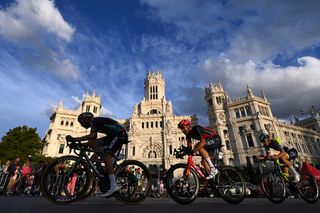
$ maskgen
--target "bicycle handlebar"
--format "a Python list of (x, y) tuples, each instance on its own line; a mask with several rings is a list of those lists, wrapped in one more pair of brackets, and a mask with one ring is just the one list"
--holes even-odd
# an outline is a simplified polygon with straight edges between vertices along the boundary
[(90, 152), (95, 152), (94, 150), (89, 148), (88, 146), (83, 144), (79, 141), (67, 141), (67, 146), (69, 146), (70, 150), (70, 154), (73, 149), (74, 151), (74, 153), (78, 155), (79, 154), (75, 151), (77, 150), (82, 151), (82, 150)]
[(174, 153), (173, 155), (178, 159), (183, 159), (184, 156), (187, 155), (188, 151), (192, 148), (191, 147), (187, 147), (183, 145), (181, 145), (178, 149), (174, 149)]

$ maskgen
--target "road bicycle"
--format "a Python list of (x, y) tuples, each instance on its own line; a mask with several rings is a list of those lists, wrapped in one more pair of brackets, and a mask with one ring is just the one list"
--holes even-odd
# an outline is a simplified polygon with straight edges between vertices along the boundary
[[(165, 181), (167, 192), (172, 199), (178, 203), (183, 204), (187, 204), (193, 202), (196, 198), (199, 192), (201, 186), (215, 194), (215, 196), (219, 196), (228, 203), (235, 204), (239, 203), (245, 198), (245, 181), (239, 172), (234, 167), (220, 165), (221, 159), (222, 158), (220, 150), (221, 146), (215, 150), (213, 162), (218, 171), (217, 175), (212, 179), (206, 181), (204, 171), (193, 162), (193, 155), (188, 155), (187, 164), (179, 163), (174, 165), (168, 170)], [(186, 154), (188, 149), (191, 149), (191, 144), (189, 141), (187, 147), (182, 145), (178, 150), (174, 148), (174, 155), (178, 158), (183, 158)]]
[[(277, 160), (272, 160), (259, 160), (260, 169), (263, 170), (260, 182), (260, 185), (263, 192), (267, 199), (274, 203), (278, 204), (283, 202), (287, 198), (291, 195), (295, 197), (300, 197), (304, 200), (309, 203), (315, 203), (319, 198), (319, 189), (317, 183), (315, 179), (311, 174), (307, 173), (300, 173), (300, 182), (294, 182), (291, 177), (282, 172), (281, 167), (284, 165)], [(272, 161), (273, 163), (271, 169), (267, 169), (266, 161)]]
[[(102, 157), (104, 153), (100, 153), (78, 142), (67, 142), (67, 144), (70, 148), (70, 153), (73, 149), (75, 156), (71, 155), (64, 156), (57, 159), (50, 163), (44, 171), (41, 180), (40, 184), (43, 195), (50, 201), (56, 204), (68, 204), (88, 198), (96, 191), (97, 184), (101, 192), (106, 192), (109, 188), (109, 178), (105, 176), (105, 171), (103, 163), (99, 162), (95, 162), (90, 159), (90, 154), (94, 153)], [(147, 167), (141, 162), (134, 160), (122, 160), (123, 156), (119, 154), (121, 149), (115, 154), (113, 163), (116, 180), (120, 190), (114, 193), (113, 196), (120, 201), (127, 204), (137, 204), (143, 201), (147, 196), (151, 187), (151, 176)], [(122, 162), (118, 164), (121, 159)]]

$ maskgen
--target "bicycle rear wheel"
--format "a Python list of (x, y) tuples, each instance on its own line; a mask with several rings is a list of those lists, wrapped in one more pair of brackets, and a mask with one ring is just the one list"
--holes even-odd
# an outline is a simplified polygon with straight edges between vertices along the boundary
[(319, 188), (315, 179), (311, 174), (307, 173), (302, 173), (304, 174), (300, 174), (300, 180), (296, 185), (297, 188), (299, 193), (300, 194), (302, 199), (309, 203), (316, 203), (319, 198)]
[(118, 186), (120, 186), (120, 190), (115, 193), (114, 197), (120, 201), (127, 204), (137, 204), (143, 201), (148, 196), (151, 186), (151, 175), (147, 167), (141, 162), (134, 160), (124, 160), (120, 165), (116, 167), (115, 171), (116, 179)]
[(169, 169), (167, 173), (165, 182), (166, 186), (167, 192), (173, 200), (180, 204), (188, 204), (194, 201), (196, 198), (199, 191), (200, 186), (198, 177), (195, 171), (191, 169), (189, 174), (190, 175), (186, 176), (187, 166), (186, 164), (176, 164)]
[(245, 191), (246, 189), (245, 182), (242, 176), (235, 168), (231, 167), (222, 167), (224, 168), (220, 169), (218, 174), (217, 175), (216, 180), (217, 184), (217, 188), (223, 200), (224, 200), (229, 203), (233, 204), (237, 204), (241, 202), (245, 197)]
[(42, 192), (45, 198), (54, 203), (63, 205), (72, 203), (77, 200), (81, 197), (86, 193), (91, 182), (92, 175), (90, 170), (86, 163), (83, 161), (78, 162), (78, 157), (74, 156), (64, 156), (55, 160), (47, 166), (43, 173), (40, 184)]
[(287, 189), (285, 185), (285, 183), (282, 177), (278, 174), (270, 174), (272, 173), (264, 175), (261, 178), (260, 185), (263, 192), (267, 199), (274, 203), (276, 203), (278, 204), (283, 202), (286, 198), (288, 193), (287, 194)]

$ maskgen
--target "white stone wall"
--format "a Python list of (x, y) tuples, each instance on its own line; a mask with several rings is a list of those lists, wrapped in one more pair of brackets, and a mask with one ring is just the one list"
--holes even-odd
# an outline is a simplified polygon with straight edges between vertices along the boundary
[(262, 91), (261, 97), (255, 95), (249, 87), (247, 89), (247, 97), (231, 100), (223, 89), (221, 84), (215, 85), (210, 83), (209, 87), (205, 88), (205, 98), (208, 109), (208, 115), (210, 126), (218, 131), (222, 138), (222, 142), (225, 146), (223, 150), (224, 154), (224, 163), (228, 165), (246, 165), (249, 160), (252, 164), (254, 158), (266, 152), (258, 139), (258, 135), (263, 132), (269, 133), (272, 136), (278, 136), (284, 141), (295, 141), (291, 144), (299, 151), (299, 160), (311, 162), (315, 164), (320, 163), (320, 133), (309, 129), (290, 124), (285, 124), (274, 117), (268, 100)]

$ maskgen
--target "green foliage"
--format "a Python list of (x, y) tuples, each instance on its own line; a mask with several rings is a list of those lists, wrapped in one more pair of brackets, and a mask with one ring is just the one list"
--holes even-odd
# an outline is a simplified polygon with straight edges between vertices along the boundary
[(5, 136), (2, 137), (2, 141), (0, 144), (0, 158), (2, 162), (8, 159), (12, 160), (17, 157), (20, 157), (22, 162), (26, 162), (28, 154), (32, 156), (34, 160), (42, 158), (41, 153), (42, 147), (43, 149), (43, 144), (39, 136), (36, 131), (36, 128), (30, 128), (26, 126), (20, 126), (15, 128), (8, 131)]

